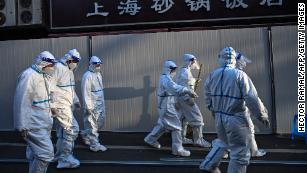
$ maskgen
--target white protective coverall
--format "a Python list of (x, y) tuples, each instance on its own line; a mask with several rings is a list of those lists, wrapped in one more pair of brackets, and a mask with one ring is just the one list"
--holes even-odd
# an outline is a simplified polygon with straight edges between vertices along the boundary
[[(203, 139), (202, 129), (204, 124), (202, 115), (198, 106), (194, 100), (188, 96), (185, 95), (183, 96), (178, 97), (178, 101), (180, 109), (179, 108), (182, 118), (182, 132), (183, 144), (189, 144), (194, 143), (194, 145), (202, 147), (211, 147), (210, 143)], [(199, 69), (199, 67), (195, 56), (191, 54), (184, 54), (183, 57), (184, 64), (177, 74), (177, 81), (176, 79), (177, 84), (184, 86), (192, 90), (194, 90), (195, 84), (196, 84), (196, 80), (193, 76), (191, 70), (192, 69)], [(192, 127), (193, 131), (193, 143), (190, 139), (186, 138), (186, 133), (188, 124)]]
[(153, 129), (145, 138), (144, 141), (151, 146), (156, 148), (160, 148), (161, 146), (157, 140), (166, 132), (169, 131), (171, 132), (172, 140), (172, 154), (180, 156), (190, 156), (190, 152), (184, 149), (182, 145), (182, 138), (181, 134), (182, 126), (178, 113), (175, 107), (177, 100), (177, 96), (187, 94), (193, 97), (197, 97), (193, 90), (191, 90), (183, 86), (177, 84), (173, 81), (172, 76), (174, 72), (177, 67), (173, 61), (167, 60), (169, 61), (165, 61), (163, 70), (162, 74), (160, 78), (159, 85), (157, 91), (157, 98), (158, 102), (157, 102), (159, 117), (157, 125)]
[[(255, 138), (255, 134), (254, 125), (251, 118), (250, 113), (250, 111), (249, 110), (247, 115), (246, 115), (248, 123), (251, 133), (251, 139), (250, 144), (251, 156), (254, 157), (260, 157), (265, 155), (267, 153), (262, 149), (258, 149), (258, 147)], [(251, 60), (250, 60), (246, 57), (241, 54), (242, 53), (237, 53), (236, 60), (236, 66), (238, 69), (243, 70), (247, 65), (251, 63)], [(261, 105), (260, 104), (262, 110), (267, 110), (264, 105), (260, 99), (261, 98), (258, 98)]]
[(102, 76), (100, 72), (100, 68), (102, 61), (96, 56), (90, 57), (89, 67), (88, 71), (84, 74), (82, 79), (81, 86), (82, 95), (84, 107), (84, 129), (81, 133), (82, 137), (86, 144), (90, 145), (90, 150), (97, 152), (98, 151), (105, 151), (107, 148), (99, 143), (99, 130), (103, 129), (105, 118), (105, 112), (104, 89), (102, 81)]
[[(74, 107), (75, 105), (81, 107), (78, 97), (75, 91), (75, 83), (73, 70), (76, 68), (77, 64), (81, 59), (79, 52), (75, 49), (73, 49), (68, 51), (68, 52), (55, 66), (54, 78), (55, 80), (56, 86), (54, 90), (54, 106), (58, 109), (58, 114), (56, 117), (56, 125), (57, 139), (55, 159), (57, 159), (58, 163), (57, 168), (72, 168), (79, 167), (80, 163), (73, 155), (74, 142), (78, 136), (79, 130), (79, 126), (73, 114)], [(72, 61), (76, 63), (67, 63)]]
[(261, 120), (264, 124), (269, 125), (268, 116), (266, 110), (263, 110), (258, 98), (257, 92), (247, 74), (242, 71), (235, 68), (236, 58), (235, 60), (236, 54), (232, 47), (226, 47), (219, 53), (219, 60), (221, 67), (213, 71), (209, 76), (205, 82), (205, 102), (208, 109), (214, 112), (215, 118), (215, 122), (218, 138), (212, 142), (213, 147), (200, 166), (200, 169), (211, 172), (220, 172), (218, 167), (223, 156), (226, 150), (230, 149), (230, 161), (227, 173), (245, 173), (250, 159), (250, 138), (251, 134), (247, 120), (247, 107), (251, 110), (252, 114)]
[(50, 135), (53, 123), (50, 101), (51, 96), (50, 89), (52, 84), (49, 76), (46, 70), (46, 66), (55, 63), (55, 58), (49, 51), (43, 51), (36, 58), (36, 62), (29, 68), (22, 72), (18, 79), (18, 81), (14, 99), (14, 127), (19, 131), (23, 133), (23, 136), (27, 144), (26, 156), (29, 161), (29, 173), (46, 173), (49, 164), (52, 160), (54, 156), (54, 152), (52, 142), (50, 138)]

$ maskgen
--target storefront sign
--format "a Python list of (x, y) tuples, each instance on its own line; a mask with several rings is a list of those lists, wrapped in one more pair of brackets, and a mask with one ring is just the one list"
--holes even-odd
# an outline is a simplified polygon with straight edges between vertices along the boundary
[(196, 24), (200, 22), (205, 25), (214, 23), (218, 25), (224, 25), (223, 22), (226, 22), (225, 25), (230, 25), (261, 23), (279, 23), (288, 22), (294, 19), (295, 23), (297, 0), (210, 0), (50, 0), (50, 15), (51, 29), (89, 28), (90, 27), (103, 27), (138, 26), (155, 25)]

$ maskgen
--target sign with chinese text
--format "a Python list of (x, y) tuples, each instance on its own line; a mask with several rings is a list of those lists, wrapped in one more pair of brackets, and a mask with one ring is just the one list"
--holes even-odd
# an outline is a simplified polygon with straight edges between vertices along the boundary
[(81, 28), (104, 27), (139, 26), (152, 26), (156, 25), (167, 26), (174, 26), (178, 25), (182, 26), (200, 23), (204, 26), (217, 25), (235, 25), (258, 24), (296, 22), (296, 7), (298, 0), (210, 0), (50, 0), (50, 15), (51, 29), (62, 29)]

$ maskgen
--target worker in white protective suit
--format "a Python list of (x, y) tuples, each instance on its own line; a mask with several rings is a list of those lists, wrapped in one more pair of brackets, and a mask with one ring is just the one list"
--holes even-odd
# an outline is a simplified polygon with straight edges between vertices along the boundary
[[(182, 134), (183, 144), (194, 144), (195, 146), (204, 147), (211, 147), (210, 143), (203, 139), (203, 135), (202, 131), (203, 127), (204, 124), (202, 115), (199, 108), (194, 99), (188, 96), (189, 95), (184, 95), (179, 97), (178, 98), (178, 106), (180, 107), (180, 111), (182, 120)], [(191, 70), (195, 69), (200, 70), (197, 60), (195, 56), (191, 54), (184, 54), (183, 57), (184, 64), (182, 68), (180, 68), (178, 73), (177, 74), (177, 78), (176, 83), (180, 85), (184, 86), (192, 90), (196, 90), (194, 88), (197, 81), (195, 80), (198, 80), (193, 77)], [(187, 126), (188, 124), (192, 127), (193, 133), (193, 141), (190, 139), (186, 137), (187, 130)]]
[(54, 154), (53, 146), (50, 137), (53, 121), (52, 115), (56, 115), (50, 103), (51, 94), (50, 89), (52, 84), (50, 78), (50, 74), (52, 74), (55, 62), (54, 56), (49, 51), (44, 51), (37, 56), (34, 64), (29, 68), (22, 72), (18, 79), (18, 81), (14, 99), (14, 126), (21, 134), (27, 144), (26, 156), (29, 161), (29, 173), (46, 173), (49, 163), (53, 160)]
[(81, 59), (80, 53), (76, 49), (72, 49), (67, 52), (60, 60), (55, 66), (54, 78), (55, 80), (56, 86), (54, 90), (54, 104), (57, 109), (58, 113), (56, 117), (56, 126), (57, 138), (55, 160), (59, 161), (58, 162), (57, 168), (74, 168), (80, 166), (80, 161), (73, 156), (74, 142), (78, 136), (79, 130), (79, 126), (73, 114), (74, 109), (80, 109), (81, 107), (78, 97), (75, 91), (74, 71), (78, 63)]
[(177, 111), (175, 107), (177, 100), (177, 96), (182, 95), (188, 94), (189, 96), (194, 98), (197, 97), (196, 93), (192, 90), (180, 85), (176, 84), (173, 80), (177, 66), (173, 61), (167, 60), (164, 64), (163, 72), (160, 78), (159, 85), (157, 91), (157, 98), (158, 102), (157, 102), (159, 117), (157, 125), (153, 129), (144, 139), (145, 143), (146, 143), (155, 148), (161, 148), (161, 146), (157, 140), (166, 132), (169, 131), (171, 132), (172, 140), (172, 154), (179, 156), (190, 156), (190, 151), (184, 149), (182, 145), (182, 141), (181, 130), (182, 130), (180, 118)]
[(100, 151), (104, 151), (108, 149), (106, 147), (99, 143), (99, 130), (103, 129), (105, 118), (105, 111), (104, 90), (101, 73), (100, 73), (102, 61), (96, 56), (91, 56), (89, 63), (89, 67), (88, 71), (84, 74), (82, 79), (81, 86), (82, 95), (84, 106), (84, 130), (80, 133), (85, 143), (90, 146), (90, 150), (95, 152)]
[[(261, 157), (265, 155), (266, 155), (266, 151), (262, 149), (258, 149), (258, 147), (255, 138), (255, 134), (254, 125), (251, 118), (249, 110), (247, 110), (248, 112), (248, 114), (246, 114), (247, 121), (251, 132), (250, 145), (251, 158), (252, 157)], [(251, 60), (241, 54), (242, 53), (237, 52), (236, 57), (236, 68), (242, 70), (249, 64), (251, 63)], [(258, 98), (263, 110), (266, 110), (265, 106), (263, 105), (261, 100)], [(228, 158), (228, 154), (226, 152), (223, 158)], [(246, 109), (248, 109), (247, 107)]]
[(228, 148), (230, 151), (230, 160), (227, 172), (230, 173), (245, 173), (250, 159), (250, 140), (251, 134), (247, 120), (248, 108), (252, 114), (260, 120), (267, 126), (269, 126), (269, 121), (267, 112), (262, 105), (258, 98), (257, 92), (252, 82), (245, 72), (236, 68), (235, 69), (236, 61), (236, 51), (231, 47), (225, 47), (219, 54), (219, 62), (221, 67), (213, 71), (209, 76), (205, 82), (205, 102), (208, 109), (214, 113), (215, 118), (215, 122), (218, 138), (212, 142), (213, 147), (200, 166), (200, 169), (206, 172), (219, 173), (220, 171), (218, 167), (223, 156)]
[[(251, 118), (250, 113), (250, 112), (246, 115), (247, 117), (248, 124), (251, 132), (250, 146), (251, 156), (254, 157), (261, 157), (265, 155), (266, 155), (266, 151), (262, 149), (258, 149), (258, 147), (255, 138), (255, 134), (254, 125)], [(238, 52), (236, 58), (236, 67), (241, 70), (243, 70), (247, 65), (251, 63), (251, 60), (250, 60), (246, 57), (242, 55), (242, 54)], [(262, 110), (267, 110), (264, 105), (260, 99), (261, 98), (258, 98), (260, 103), (261, 103), (260, 105)]]

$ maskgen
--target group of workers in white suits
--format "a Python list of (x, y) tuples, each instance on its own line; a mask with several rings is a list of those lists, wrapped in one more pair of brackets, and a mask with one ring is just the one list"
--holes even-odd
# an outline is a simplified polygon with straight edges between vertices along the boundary
[[(99, 133), (103, 128), (105, 120), (105, 106), (103, 80), (101, 73), (102, 60), (96, 56), (92, 56), (89, 60), (89, 67), (82, 77), (81, 88), (83, 108), (75, 90), (75, 84), (74, 72), (81, 59), (80, 53), (75, 49), (71, 49), (58, 61), (49, 51), (43, 51), (35, 58), (35, 62), (19, 76), (14, 99), (14, 125), (27, 143), (26, 155), (29, 162), (29, 173), (45, 173), (50, 162), (57, 161), (57, 168), (74, 168), (80, 166), (80, 161), (73, 155), (74, 143), (79, 133), (79, 126), (74, 116), (74, 110), (83, 110), (84, 129), (80, 133), (84, 143), (88, 145), (91, 151), (107, 151), (106, 147), (99, 142)], [(200, 166), (201, 170), (214, 173), (220, 173), (218, 166), (221, 160), (228, 152), (230, 157), (228, 173), (245, 173), (251, 156), (265, 156), (265, 151), (258, 148), (255, 140), (253, 123), (251, 119), (251, 114), (269, 127), (269, 120), (267, 110), (259, 98), (252, 81), (242, 69), (251, 61), (231, 47), (224, 47), (218, 55), (220, 67), (214, 70), (205, 81), (204, 91), (205, 95), (205, 107), (214, 114), (217, 137), (212, 143), (213, 147)], [(175, 62), (171, 60), (165, 61), (157, 90), (157, 107), (159, 116), (157, 124), (153, 129), (144, 139), (145, 143), (157, 149), (162, 148), (158, 140), (165, 132), (170, 132), (172, 140), (172, 155), (187, 157), (192, 153), (182, 146), (189, 143), (195, 146), (209, 148), (212, 144), (203, 138), (203, 129), (204, 125), (203, 116), (195, 100), (199, 97), (195, 90), (200, 81), (199, 77), (194, 78), (192, 71), (201, 69), (196, 58), (193, 54), (183, 54), (183, 65), (179, 70)], [(50, 137), (54, 118), (57, 139), (55, 155)], [(187, 137), (187, 125), (191, 127), (193, 134), (191, 139)]]
[[(80, 101), (75, 90), (75, 85), (74, 72), (81, 58), (80, 53), (75, 49), (70, 49), (58, 62), (50, 52), (44, 51), (37, 56), (33, 65), (21, 73), (18, 80), (14, 101), (14, 125), (17, 130), (21, 132), (22, 136), (28, 144), (26, 154), (30, 164), (29, 169), (29, 173), (46, 173), (48, 165), (51, 161), (58, 161), (57, 168), (75, 168), (80, 165), (80, 161), (73, 155), (74, 143), (79, 133), (79, 125), (75, 118), (73, 113), (75, 109), (80, 110), (81, 106)], [(81, 86), (83, 103), (84, 119), (84, 130), (80, 132), (83, 139), (91, 151), (104, 151), (108, 149), (99, 142), (99, 136), (98, 131), (103, 129), (105, 117), (104, 89), (100, 72), (102, 61), (98, 57), (94, 56), (89, 59), (89, 67), (83, 76)], [(53, 118), (55, 123), (57, 140), (56, 145), (56, 154), (54, 151), (50, 136), (53, 124)]]

